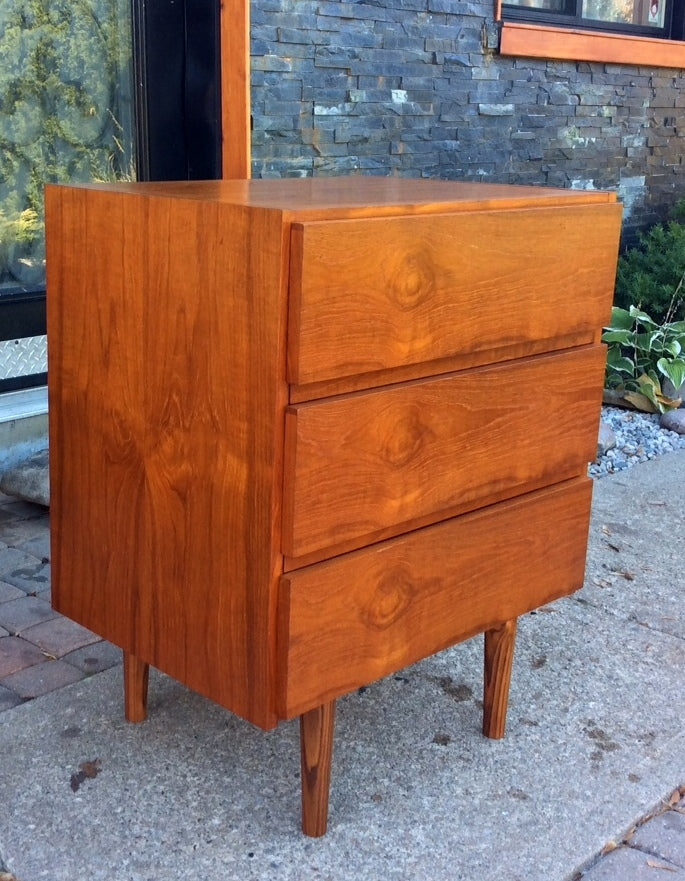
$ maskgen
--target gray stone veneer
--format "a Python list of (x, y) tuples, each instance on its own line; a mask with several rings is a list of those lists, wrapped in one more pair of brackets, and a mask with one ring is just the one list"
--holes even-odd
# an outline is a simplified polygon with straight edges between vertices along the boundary
[(626, 235), (663, 218), (675, 199), (685, 195), (685, 119), (685, 75), (682, 70), (505, 57), (484, 45), (493, 42), (492, 4), (451, 0), (377, 0), (367, 3), (342, 0), (256, 0), (252, 4), (252, 46), (253, 176), (278, 177), (344, 174), (397, 175), (616, 190), (624, 203)]

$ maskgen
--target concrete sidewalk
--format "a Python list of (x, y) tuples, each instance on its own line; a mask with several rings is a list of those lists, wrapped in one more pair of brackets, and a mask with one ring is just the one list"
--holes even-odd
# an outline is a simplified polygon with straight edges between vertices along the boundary
[[(261, 732), (160, 674), (151, 676), (149, 721), (132, 726), (123, 721), (119, 665), (0, 712), (0, 866), (22, 881), (222, 881), (226, 879), (284, 881), (571, 881), (634, 881), (685, 878), (685, 803), (677, 804), (637, 830), (627, 846), (599, 856), (609, 842), (619, 843), (639, 820), (664, 803), (685, 780), (685, 523), (683, 511), (685, 452), (677, 452), (596, 482), (586, 585), (580, 593), (522, 618), (519, 626), (506, 739), (494, 742), (481, 737), (482, 640), (474, 639), (339, 701), (328, 834), (321, 840), (306, 839), (299, 831), (299, 751), (297, 723), (285, 723), (271, 733)], [(15, 526), (0, 517), (0, 541), (30, 555), (29, 541), (38, 549), (48, 527), (25, 505)], [(64, 663), (78, 669), (67, 652), (48, 664)], [(72, 651), (95, 652), (93, 640)]]

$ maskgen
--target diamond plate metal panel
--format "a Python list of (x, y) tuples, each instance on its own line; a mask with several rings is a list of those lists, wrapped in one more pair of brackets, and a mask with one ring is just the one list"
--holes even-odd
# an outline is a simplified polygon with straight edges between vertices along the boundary
[(0, 380), (35, 374), (47, 371), (47, 336), (38, 336), (0, 342)]

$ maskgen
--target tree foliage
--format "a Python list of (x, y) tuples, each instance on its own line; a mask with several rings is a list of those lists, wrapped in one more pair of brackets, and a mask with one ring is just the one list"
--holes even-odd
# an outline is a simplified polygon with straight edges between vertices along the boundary
[(36, 283), (43, 272), (43, 185), (47, 182), (62, 182), (130, 176), (133, 161), (131, 143), (131, 57), (130, 10), (127, 0), (15, 0), (0, 5), (0, 286)]

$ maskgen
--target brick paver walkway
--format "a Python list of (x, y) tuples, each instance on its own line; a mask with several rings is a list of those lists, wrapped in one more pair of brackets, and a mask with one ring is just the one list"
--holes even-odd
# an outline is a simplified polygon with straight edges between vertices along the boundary
[(28, 700), (50, 692), (119, 663), (121, 659), (120, 651), (91, 632), (53, 611), (50, 604), (50, 570), (49, 517), (46, 508), (12, 499), (0, 493), (0, 713)]

